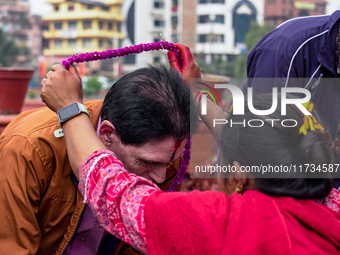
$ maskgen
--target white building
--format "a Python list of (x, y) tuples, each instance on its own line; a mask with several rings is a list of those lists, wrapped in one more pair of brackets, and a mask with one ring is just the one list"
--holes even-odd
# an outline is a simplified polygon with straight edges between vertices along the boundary
[[(183, 43), (189, 46), (195, 54), (204, 55), (208, 64), (212, 57), (216, 55), (227, 59), (228, 55), (236, 55), (246, 50), (244, 42), (246, 33), (248, 32), (251, 22), (256, 20), (259, 24), (263, 24), (264, 18), (264, 0), (142, 0), (124, 0), (122, 8), (122, 13), (126, 20), (123, 24), (123, 30), (125, 34), (122, 47), (143, 43), (148, 43), (160, 40), (159, 32), (163, 34), (163, 39), (175, 43)], [(166, 53), (157, 51), (149, 53), (144, 53), (133, 56), (124, 57), (124, 71), (127, 72), (139, 67), (145, 66), (149, 63), (154, 63), (158, 62), (167, 63)]]
[(197, 53), (207, 54), (207, 60), (209, 63), (211, 54), (226, 55), (235, 55), (246, 50), (244, 42), (246, 33), (247, 33), (251, 22), (256, 20), (259, 24), (263, 24), (264, 16), (264, 0), (201, 0), (197, 0), (197, 4), (196, 8), (197, 18), (196, 32), (197, 36), (195, 51)]
[[(140, 44), (143, 43), (149, 43), (162, 40), (162, 38), (167, 41), (171, 41), (171, 0), (124, 0), (122, 8), (122, 14), (125, 18), (125, 22), (123, 24), (123, 30), (125, 34), (125, 38), (122, 43), (122, 47)], [(133, 55), (125, 56), (123, 60), (123, 71), (128, 72), (137, 68), (144, 67), (148, 64), (151, 64), (159, 62), (163, 63), (167, 63), (167, 56), (165, 51), (154, 51)]]

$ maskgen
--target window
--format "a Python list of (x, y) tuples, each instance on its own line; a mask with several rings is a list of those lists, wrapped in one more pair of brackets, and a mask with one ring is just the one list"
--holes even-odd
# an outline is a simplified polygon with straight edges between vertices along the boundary
[(155, 1), (154, 4), (154, 8), (157, 9), (163, 9), (164, 7), (164, 2), (162, 1)]
[(130, 55), (124, 56), (123, 60), (124, 62), (124, 64), (135, 64), (136, 62), (136, 55), (134, 54), (132, 55)]
[(208, 3), (208, 0), (199, 0), (200, 5), (201, 4), (205, 4)]
[(74, 11), (74, 5), (69, 5), (68, 7), (68, 11)]
[(45, 49), (49, 49), (49, 40), (45, 39), (43, 39), (42, 44), (42, 48)]
[(75, 30), (76, 29), (76, 25), (77, 25), (75, 21), (71, 21), (69, 22), (68, 23), (68, 28), (71, 30)]
[(54, 29), (57, 30), (61, 30), (62, 28), (62, 23), (60, 22), (55, 22), (54, 25)]
[(157, 56), (153, 58), (153, 63), (159, 63), (161, 59), (159, 56)]
[(224, 43), (224, 35), (222, 34), (217, 34), (219, 35), (214, 35), (214, 37), (212, 41), (218, 43)]
[(87, 5), (87, 9), (90, 10), (94, 9), (94, 5)]
[(98, 46), (101, 48), (103, 48), (103, 39), (99, 39), (98, 42)]
[(176, 43), (178, 43), (179, 42), (178, 37), (178, 35), (176, 34), (172, 34), (171, 38), (172, 38), (171, 42)]
[(198, 23), (202, 24), (205, 23), (209, 23), (209, 15), (199, 15), (198, 19)]
[(171, 19), (172, 29), (176, 30), (177, 29), (178, 21), (178, 16), (172, 16)]
[(118, 32), (121, 32), (122, 30), (122, 23), (120, 22), (117, 23), (117, 28)]
[(104, 11), (109, 11), (109, 7), (108, 6), (104, 6), (100, 8)]
[(45, 31), (49, 31), (49, 24), (47, 23), (48, 24), (43, 24), (42, 26), (42, 30)]
[[(112, 40), (108, 40), (108, 48), (113, 48), (113, 44)], [(126, 55), (124, 58), (127, 57)], [(129, 56), (129, 55), (128, 54), (128, 56)]]
[(104, 22), (103, 21), (99, 21), (98, 23), (98, 27), (101, 31), (104, 27)]
[(109, 31), (113, 30), (113, 26), (112, 22), (108, 22), (108, 30), (111, 30)]
[(63, 40), (58, 39), (54, 40), (54, 47), (57, 48), (61, 48), (62, 46), (62, 41)]
[(289, 19), (293, 18), (293, 10), (291, 8), (289, 11)]
[(224, 43), (224, 35), (222, 34), (202, 34), (198, 35), (198, 42), (201, 43), (208, 43), (206, 42), (215, 43)]
[(83, 28), (84, 30), (91, 29), (92, 25), (92, 22), (90, 21), (83, 21)]
[(68, 47), (72, 48), (76, 48), (76, 39), (69, 39), (68, 42)]
[(224, 24), (224, 15), (214, 15), (214, 20), (210, 20), (210, 19), (209, 15), (199, 15), (198, 18), (198, 23), (203, 24), (211, 22), (213, 23), (217, 23)]
[(92, 47), (92, 39), (86, 38), (88, 39), (83, 39), (83, 47)]
[(164, 20), (159, 19), (155, 19), (154, 22), (154, 26), (157, 27), (164, 27), (165, 23)]
[(58, 4), (54, 6), (54, 11), (57, 12), (59, 11), (59, 5)]
[(284, 9), (282, 9), (282, 16), (285, 16), (286, 14), (286, 10)]
[(216, 19), (215, 22), (220, 24), (224, 24), (224, 15), (216, 15)]
[(277, 26), (277, 17), (273, 17), (273, 26)]
[(207, 42), (208, 35), (204, 34), (200, 34), (199, 36), (198, 34), (198, 41), (199, 43), (203, 43)]

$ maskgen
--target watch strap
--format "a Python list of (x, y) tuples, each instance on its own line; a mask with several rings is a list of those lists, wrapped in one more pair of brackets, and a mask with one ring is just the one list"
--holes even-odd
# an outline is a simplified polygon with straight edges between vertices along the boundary
[(62, 124), (76, 116), (80, 115), (82, 113), (86, 113), (90, 119), (90, 115), (87, 108), (86, 107), (86, 106), (78, 102), (75, 102), (75, 103), (71, 103), (74, 104), (76, 103), (78, 105), (80, 111), (76, 114), (73, 116), (69, 118), (64, 121), (61, 121), (59, 115), (59, 111), (60, 111), (69, 106), (69, 105), (59, 110), (57, 114), (58, 116), (59, 126), (60, 124), (61, 130), (62, 128)]
[(90, 119), (90, 115), (87, 108), (84, 104), (78, 103), (79, 106), (81, 111), (82, 112), (86, 113)]

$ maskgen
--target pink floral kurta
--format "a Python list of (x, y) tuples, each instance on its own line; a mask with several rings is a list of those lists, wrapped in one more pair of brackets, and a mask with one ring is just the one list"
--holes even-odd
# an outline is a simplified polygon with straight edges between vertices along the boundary
[[(87, 158), (80, 167), (79, 188), (84, 197), (84, 202), (87, 202), (95, 215), (104, 226), (107, 231), (146, 254), (146, 245), (145, 222), (144, 215), (146, 202), (150, 195), (156, 192), (162, 192), (154, 183), (149, 180), (126, 171), (121, 163), (115, 156), (113, 152), (106, 150), (95, 151), (89, 158)], [(328, 197), (318, 202), (328, 207), (339, 213), (340, 203), (340, 192), (333, 189)]]
[(160, 190), (154, 183), (149, 180), (127, 172), (120, 161), (116, 158), (113, 152), (106, 150), (101, 150), (92, 154), (82, 165), (80, 169), (79, 184), (79, 189), (84, 197), (84, 202), (88, 203), (99, 221), (103, 223), (106, 230), (135, 248), (146, 253), (145, 223), (144, 218), (144, 209), (147, 198), (154, 192)]

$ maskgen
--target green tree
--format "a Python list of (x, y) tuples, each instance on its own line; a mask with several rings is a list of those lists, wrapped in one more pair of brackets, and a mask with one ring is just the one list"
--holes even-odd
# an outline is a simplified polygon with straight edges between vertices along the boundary
[(98, 79), (97, 77), (90, 77), (86, 83), (86, 87), (84, 89), (84, 94), (87, 95), (92, 95), (97, 94), (100, 89), (102, 88), (102, 84)]
[(4, 32), (0, 29), (0, 66), (6, 67), (10, 67), (14, 63), (17, 56), (20, 55), (26, 51), (26, 47), (17, 47), (14, 41), (9, 39)]
[(235, 64), (234, 71), (235, 77), (240, 78), (246, 78), (247, 75), (246, 70), (246, 66), (248, 55), (248, 54), (265, 35), (274, 29), (275, 28), (266, 25), (261, 27), (258, 23), (254, 22), (255, 23), (252, 23), (248, 32), (246, 35), (245, 40), (246, 47), (247, 49), (247, 53), (241, 53), (241, 54), (237, 56)]

